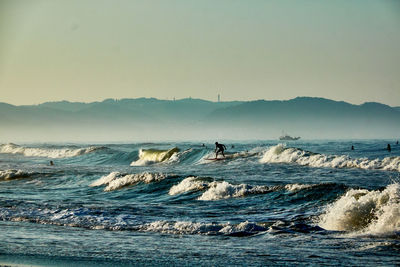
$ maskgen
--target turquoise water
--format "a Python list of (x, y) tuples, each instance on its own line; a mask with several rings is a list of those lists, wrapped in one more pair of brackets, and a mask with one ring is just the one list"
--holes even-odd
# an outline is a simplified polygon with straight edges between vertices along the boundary
[[(100, 144), (2, 144), (0, 148), (0, 263), (52, 266), (160, 265), (315, 265), (337, 264), (356, 265), (383, 265), (392, 266), (400, 264), (400, 187), (399, 183), (400, 161), (400, 146), (389, 140), (352, 141), (298, 141), (280, 144), (276, 141), (236, 142), (223, 142), (228, 148), (225, 160), (212, 161), (214, 145), (190, 142), (170, 143)], [(391, 152), (384, 150), (389, 142), (393, 148)]]

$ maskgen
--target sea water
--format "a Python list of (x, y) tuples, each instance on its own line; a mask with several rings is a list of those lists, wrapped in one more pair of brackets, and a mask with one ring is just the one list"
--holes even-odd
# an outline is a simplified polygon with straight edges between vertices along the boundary
[[(329, 265), (392, 266), (400, 264), (400, 146), (389, 140), (366, 140), (362, 141), (300, 141), (281, 143), (274, 141), (224, 142), (227, 147), (226, 160), (208, 160), (215, 157), (213, 142), (191, 142), (107, 144), (0, 144), (0, 263), (48, 266), (189, 265), (219, 266), (226, 265)], [(393, 148), (391, 152), (385, 150), (389, 142)]]

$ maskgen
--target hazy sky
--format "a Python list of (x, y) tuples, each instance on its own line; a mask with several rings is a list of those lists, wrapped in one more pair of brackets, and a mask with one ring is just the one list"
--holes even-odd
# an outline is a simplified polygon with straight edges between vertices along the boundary
[(234, 0), (102, 1), (96, 0), (36, 1), (0, 0), (0, 101), (15, 104), (35, 104), (47, 101), (64, 100), (89, 102), (106, 98), (121, 98), (154, 97), (165, 99), (190, 97), (216, 100), (219, 92), (222, 100), (289, 99), (298, 96), (319, 96), (358, 104), (367, 101), (376, 101), (400, 107), (400, 1), (370, 0), (300, 1)]

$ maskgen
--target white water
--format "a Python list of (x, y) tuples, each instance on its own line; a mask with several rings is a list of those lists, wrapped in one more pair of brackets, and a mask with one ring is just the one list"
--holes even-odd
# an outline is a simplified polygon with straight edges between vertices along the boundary
[(362, 233), (373, 234), (389, 234), (400, 231), (400, 185), (396, 183), (387, 186), (383, 191), (370, 191), (363, 189), (352, 189), (333, 203), (327, 206), (325, 213), (320, 216), (319, 222), (319, 226), (329, 230), (348, 231), (358, 231)]
[(10, 143), (1, 145), (0, 146), (0, 153), (17, 154), (21, 154), (28, 157), (36, 157), (59, 158), (65, 158), (79, 156), (85, 154), (91, 153), (97, 150), (102, 149), (102, 147), (93, 147), (73, 149), (67, 148), (56, 149), (40, 148), (32, 148), (20, 146), (15, 144)]
[(246, 232), (251, 233), (263, 231), (266, 231), (267, 229), (254, 223), (251, 223), (247, 221), (241, 223), (237, 225), (229, 224), (231, 223), (219, 224), (205, 223), (182, 221), (173, 222), (163, 221), (156, 221), (151, 223), (145, 224), (139, 227), (139, 230), (149, 232), (158, 232), (172, 234), (231, 234), (237, 232)]
[(205, 181), (200, 177), (187, 177), (178, 184), (171, 187), (169, 191), (169, 195), (175, 195), (182, 194), (187, 192), (196, 191), (200, 191), (205, 190), (205, 192), (197, 199), (206, 201), (242, 197), (253, 194), (264, 194), (272, 191), (276, 191), (284, 189), (288, 191), (295, 192), (306, 189), (311, 188), (319, 185), (315, 184), (288, 184), (284, 186), (274, 186), (270, 187), (257, 185), (257, 186), (245, 184), (233, 185), (225, 181), (217, 181), (209, 182)]
[(315, 186), (319, 186), (316, 184), (287, 184), (289, 185), (285, 185), (285, 189), (288, 191), (295, 192), (302, 190), (311, 188)]
[(357, 158), (353, 159), (346, 155), (326, 155), (309, 152), (296, 148), (288, 148), (282, 144), (278, 144), (278, 145), (270, 147), (264, 154), (260, 161), (262, 163), (293, 163), (306, 166), (317, 167), (344, 168), (378, 169), (393, 171), (400, 171), (400, 157), (387, 157), (383, 159), (375, 159), (371, 160), (366, 158)]
[(188, 177), (182, 181), (178, 184), (171, 187), (169, 191), (169, 195), (176, 195), (191, 191), (195, 191), (202, 190), (206, 188), (208, 188), (209, 183), (200, 180), (199, 178), (195, 177)]
[(265, 186), (253, 186), (245, 184), (233, 185), (225, 181), (221, 182), (213, 182), (209, 184), (209, 189), (200, 196), (197, 200), (215, 200), (231, 198), (242, 197), (251, 194), (261, 194), (266, 193), (270, 191), (269, 187)]
[(94, 187), (95, 186), (107, 185), (103, 191), (113, 191), (128, 186), (134, 185), (140, 182), (148, 183), (157, 182), (162, 180), (166, 178), (165, 174), (157, 173), (150, 173), (146, 172), (135, 174), (124, 174), (117, 172), (113, 172), (105, 176), (104, 176), (93, 182), (90, 186)]
[[(249, 151), (244, 151), (233, 153), (225, 152), (225, 159), (230, 160), (253, 157), (254, 156), (258, 156), (262, 154), (265, 150), (265, 148), (261, 147), (257, 147)], [(215, 161), (208, 159), (214, 159), (216, 155), (214, 151), (210, 151), (200, 159), (199, 164), (204, 164), (215, 163)], [(222, 157), (221, 153), (220, 155), (219, 153), (218, 158), (222, 158)]]

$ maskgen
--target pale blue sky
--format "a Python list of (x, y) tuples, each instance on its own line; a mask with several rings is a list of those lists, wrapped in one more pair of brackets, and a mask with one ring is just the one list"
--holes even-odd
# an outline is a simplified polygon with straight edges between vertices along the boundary
[(55, 1), (39, 1), (0, 0), (0, 101), (16, 104), (35, 104), (47, 101), (64, 100), (89, 102), (106, 98), (121, 98), (154, 97), (165, 99), (190, 97), (216, 100), (219, 92), (223, 100), (288, 99), (298, 96), (324, 97), (358, 104), (367, 101), (376, 101), (400, 107), (400, 1), (356, 0), (314, 1), (255, 1), (206, 1), (175, 0), (165, 1)]

